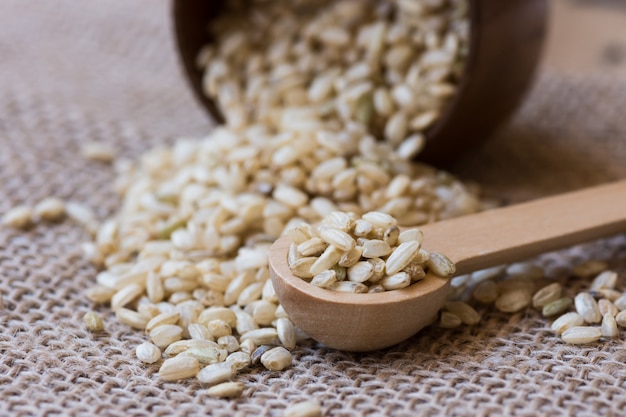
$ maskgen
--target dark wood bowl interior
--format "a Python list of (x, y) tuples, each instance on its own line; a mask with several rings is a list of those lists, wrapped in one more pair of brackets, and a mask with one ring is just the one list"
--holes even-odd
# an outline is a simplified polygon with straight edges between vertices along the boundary
[[(419, 156), (420, 160), (436, 164), (440, 164), (453, 159), (484, 140), (509, 117), (520, 103), (531, 82), (540, 57), (547, 24), (548, 8), (546, 0), (469, 0), (471, 25), (470, 50), (458, 92), (445, 109), (439, 119), (426, 133), (427, 142), (424, 150)], [(178, 50), (186, 76), (197, 98), (217, 122), (222, 123), (224, 119), (215, 105), (202, 91), (202, 73), (195, 65), (197, 53), (202, 46), (212, 41), (206, 29), (209, 21), (220, 13), (220, 1), (173, 0), (172, 7), (174, 28)]]

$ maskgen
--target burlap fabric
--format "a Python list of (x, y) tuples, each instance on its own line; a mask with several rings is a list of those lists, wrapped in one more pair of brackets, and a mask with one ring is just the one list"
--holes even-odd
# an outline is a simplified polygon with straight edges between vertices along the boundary
[[(118, 323), (107, 308), (96, 307), (104, 315), (107, 333), (95, 336), (85, 331), (80, 318), (93, 307), (82, 293), (94, 281), (95, 271), (81, 256), (78, 244), (88, 238), (82, 229), (68, 221), (53, 225), (41, 224), (25, 232), (0, 228), (0, 287), (3, 303), (0, 314), (0, 415), (28, 416), (281, 415), (288, 403), (313, 398), (321, 402), (327, 416), (379, 415), (521, 415), (621, 415), (626, 406), (626, 356), (622, 338), (582, 347), (564, 345), (549, 329), (549, 323), (533, 310), (509, 316), (486, 309), (481, 326), (451, 330), (429, 329), (399, 346), (365, 355), (336, 352), (311, 343), (295, 350), (296, 364), (285, 372), (271, 372), (256, 368), (237, 377), (249, 387), (239, 400), (217, 400), (206, 396), (200, 383), (192, 381), (164, 383), (155, 374), (159, 366), (143, 366), (135, 359), (133, 349), (145, 336)], [(0, 214), (18, 203), (32, 203), (51, 194), (89, 204), (102, 218), (114, 212), (118, 201), (109, 187), (114, 175), (108, 165), (85, 161), (79, 154), (79, 145), (88, 139), (113, 143), (124, 156), (133, 158), (149, 147), (170, 143), (178, 136), (202, 136), (211, 125), (192, 98), (178, 68), (170, 30), (169, 11), (166, 2), (110, 0), (97, 2), (1, 0), (0, 5)], [(599, 60), (584, 71), (568, 70), (548, 61), (522, 109), (491, 141), (449, 169), (482, 184), (488, 196), (513, 202), (626, 176), (626, 126), (624, 119), (626, 81), (618, 43), (607, 52), (587, 51)], [(624, 284), (625, 236), (620, 236), (542, 257), (549, 274), (558, 275), (573, 290), (585, 284), (567, 277), (570, 266), (590, 256), (604, 258), (621, 271), (620, 284)], [(623, 13), (618, 4), (611, 13)]]

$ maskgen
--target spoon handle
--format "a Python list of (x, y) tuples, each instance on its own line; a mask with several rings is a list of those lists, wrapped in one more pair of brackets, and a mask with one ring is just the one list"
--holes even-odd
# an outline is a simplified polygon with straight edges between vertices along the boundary
[(498, 265), (522, 260), (538, 254), (626, 231), (626, 180), (620, 181), (523, 203), (442, 221), (421, 227), (425, 237), (425, 249), (446, 254), (457, 265), (457, 275)]

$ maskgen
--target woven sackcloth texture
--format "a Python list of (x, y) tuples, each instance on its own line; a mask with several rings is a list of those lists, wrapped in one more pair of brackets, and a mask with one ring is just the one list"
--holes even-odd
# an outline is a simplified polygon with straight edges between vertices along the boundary
[[(220, 400), (208, 397), (203, 386), (196, 381), (162, 382), (156, 373), (159, 365), (143, 366), (134, 356), (134, 348), (146, 336), (117, 322), (108, 308), (90, 304), (83, 291), (94, 283), (96, 271), (81, 255), (79, 244), (89, 238), (82, 228), (67, 221), (56, 224), (39, 224), (26, 231), (0, 228), (0, 396), (0, 416), (110, 416), (281, 415), (289, 403), (315, 398), (328, 416), (499, 415), (622, 415), (626, 405), (626, 355), (623, 338), (584, 346), (567, 346), (549, 330), (549, 322), (534, 311), (508, 315), (484, 309), (481, 325), (445, 331), (434, 327), (393, 348), (366, 354), (342, 353), (310, 343), (295, 349), (295, 365), (282, 373), (255, 368), (236, 377), (248, 386), (240, 399)], [(96, 140), (111, 143), (125, 157), (134, 158), (150, 147), (173, 143), (178, 136), (202, 137), (212, 126), (192, 97), (178, 66), (171, 33), (169, 3), (160, 1), (140, 0), (75, 1), (67, 0), (34, 1), (0, 0), (0, 214), (17, 204), (31, 204), (50, 195), (88, 204), (102, 219), (114, 213), (119, 202), (111, 187), (114, 172), (109, 165), (87, 161), (79, 154), (80, 143)], [(479, 182), (487, 196), (509, 203), (626, 177), (626, 82), (623, 44), (611, 44), (606, 51), (587, 51), (599, 61), (583, 70), (569, 69), (547, 60), (521, 110), (487, 144), (448, 168), (465, 179)], [(559, 275), (572, 291), (587, 283), (567, 277), (572, 265), (590, 257), (606, 259), (620, 274), (620, 285), (625, 285), (626, 236), (618, 236), (540, 257), (549, 274)], [(84, 329), (81, 316), (95, 308), (104, 318), (107, 332), (96, 336)], [(606, 2), (612, 14), (626, 14), (617, 2)], [(567, 1), (576, 7), (595, 8), (588, 1)]]

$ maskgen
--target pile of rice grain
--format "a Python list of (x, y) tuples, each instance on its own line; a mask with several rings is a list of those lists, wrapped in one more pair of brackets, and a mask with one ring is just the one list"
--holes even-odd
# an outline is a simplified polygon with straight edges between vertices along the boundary
[[(110, 303), (120, 320), (138, 329), (148, 329), (151, 339), (160, 338), (159, 327), (166, 325), (169, 338), (159, 346), (166, 354), (175, 356), (201, 340), (207, 349), (225, 349), (208, 362), (227, 359), (227, 354), (239, 351), (242, 338), (254, 333), (246, 353), (251, 355), (257, 346), (280, 344), (293, 349), (293, 344), (284, 341), (301, 337), (278, 303), (270, 281), (267, 259), (270, 244), (286, 230), (305, 221), (316, 222), (333, 210), (351, 211), (358, 215), (374, 210), (394, 213), (405, 224), (416, 224), (477, 210), (480, 202), (460, 182), (427, 166), (409, 163), (394, 164), (380, 152), (375, 159), (367, 159), (358, 152), (360, 136), (344, 134), (354, 152), (339, 153), (316, 141), (317, 134), (270, 134), (265, 127), (258, 125), (239, 133), (225, 127), (216, 129), (208, 138), (200, 141), (180, 141), (171, 149), (162, 148), (147, 153), (138, 165), (118, 164), (119, 176), (116, 185), (124, 199), (118, 214), (100, 226), (93, 242), (84, 245), (85, 253), (104, 270), (97, 275), (98, 285), (88, 292), (93, 301)], [(332, 187), (333, 182), (342, 177), (352, 177), (344, 186), (350, 189), (351, 198), (336, 198), (343, 188)], [(320, 149), (333, 156), (322, 162), (308, 163)], [(275, 157), (293, 152), (299, 156), (286, 163)], [(312, 191), (325, 188), (330, 185), (328, 194)], [(176, 349), (167, 351), (173, 342), (178, 344)], [(159, 326), (149, 326), (154, 319)], [(187, 345), (180, 341), (192, 339)]]
[[(193, 377), (212, 387), (208, 394), (225, 397), (240, 395), (244, 385), (227, 381), (247, 367), (259, 363), (272, 371), (291, 366), (291, 350), (306, 337), (289, 319), (279, 303), (269, 278), (268, 251), (272, 242), (296, 224), (317, 222), (331, 212), (342, 211), (359, 216), (368, 212), (384, 212), (396, 218), (398, 226), (414, 226), (482, 209), (476, 192), (448, 174), (413, 160), (425, 144), (422, 132), (433, 124), (455, 91), (467, 51), (468, 27), (466, 0), (277, 1), (227, 2), (221, 16), (210, 24), (216, 41), (199, 51), (198, 64), (204, 71), (204, 92), (217, 103), (227, 122), (200, 140), (181, 139), (173, 146), (149, 150), (135, 163), (114, 159), (117, 179), (114, 185), (123, 200), (117, 215), (101, 223), (86, 206), (74, 202), (50, 201), (35, 210), (21, 206), (3, 216), (4, 224), (23, 228), (34, 222), (66, 215), (93, 233), (94, 241), (83, 244), (83, 252), (99, 269), (97, 284), (86, 293), (92, 302), (109, 304), (120, 321), (147, 334), (147, 341), (136, 348), (137, 358), (146, 363), (160, 363), (160, 376), (167, 381)], [(93, 143), (82, 151), (87, 158), (110, 162), (115, 156), (111, 149)], [(85, 316), (85, 326), (95, 332), (103, 331), (101, 317), (91, 312)]]

